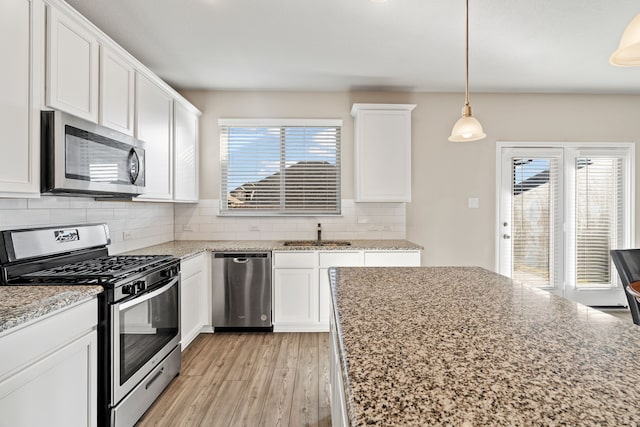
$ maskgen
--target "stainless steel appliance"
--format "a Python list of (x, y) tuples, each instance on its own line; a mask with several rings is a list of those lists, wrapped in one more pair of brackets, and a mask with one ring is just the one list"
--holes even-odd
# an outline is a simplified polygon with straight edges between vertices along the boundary
[(6, 285), (68, 285), (99, 284), (105, 289), (98, 297), (98, 426), (133, 426), (172, 379), (179, 374), (181, 363), (180, 340), (180, 286), (179, 259), (169, 256), (109, 256), (107, 246), (111, 242), (106, 224), (83, 225), (0, 231), (0, 283)]
[(144, 143), (132, 137), (96, 124), (59, 111), (41, 111), (41, 193), (73, 195), (92, 195), (102, 197), (129, 197), (143, 193), (145, 184), (145, 156)]
[(212, 276), (212, 318), (214, 331), (235, 331), (239, 330), (252, 331), (273, 331), (272, 318), (271, 261), (271, 252), (225, 252), (213, 254)]

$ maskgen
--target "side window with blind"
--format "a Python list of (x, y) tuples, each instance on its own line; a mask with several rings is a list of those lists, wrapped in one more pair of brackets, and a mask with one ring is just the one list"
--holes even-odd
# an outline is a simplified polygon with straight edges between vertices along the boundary
[(229, 119), (221, 119), (219, 123), (220, 129), (221, 193), (220, 213), (226, 215), (323, 215), (340, 214), (340, 146), (341, 120), (257, 120), (253, 121)]

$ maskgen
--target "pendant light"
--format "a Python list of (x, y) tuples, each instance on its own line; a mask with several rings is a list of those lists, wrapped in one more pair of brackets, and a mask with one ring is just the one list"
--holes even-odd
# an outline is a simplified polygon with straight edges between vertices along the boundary
[(632, 20), (625, 30), (620, 41), (619, 48), (610, 56), (610, 62), (612, 65), (624, 67), (640, 65), (640, 13)]
[(465, 54), (466, 62), (466, 75), (465, 80), (466, 84), (465, 89), (465, 103), (462, 112), (462, 117), (457, 121), (453, 127), (452, 132), (448, 140), (454, 142), (469, 142), (483, 139), (487, 136), (483, 131), (482, 127), (478, 120), (472, 115), (472, 111), (469, 102), (469, 0), (466, 0), (466, 50)]

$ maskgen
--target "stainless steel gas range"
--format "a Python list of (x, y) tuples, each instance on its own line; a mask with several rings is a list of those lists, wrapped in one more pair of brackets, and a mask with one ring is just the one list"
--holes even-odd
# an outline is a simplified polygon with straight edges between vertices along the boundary
[(180, 370), (181, 361), (180, 340), (180, 260), (170, 256), (109, 256), (107, 246), (111, 242), (107, 224), (83, 225), (0, 231), (0, 285), (72, 285), (99, 284), (105, 289), (98, 299), (98, 426), (133, 426)]

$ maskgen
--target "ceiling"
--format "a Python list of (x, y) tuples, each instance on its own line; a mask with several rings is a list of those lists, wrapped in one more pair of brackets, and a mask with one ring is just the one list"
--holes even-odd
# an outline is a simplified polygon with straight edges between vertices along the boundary
[[(180, 89), (325, 91), (386, 90), (430, 92), (464, 92), (465, 14), (464, 0), (329, 0), (66, 0), (74, 7), (166, 81)], [(620, 68), (611, 66), (608, 61), (628, 23), (640, 10), (640, 1), (630, 0), (470, 0), (470, 92), (627, 93), (640, 95), (640, 67)]]

